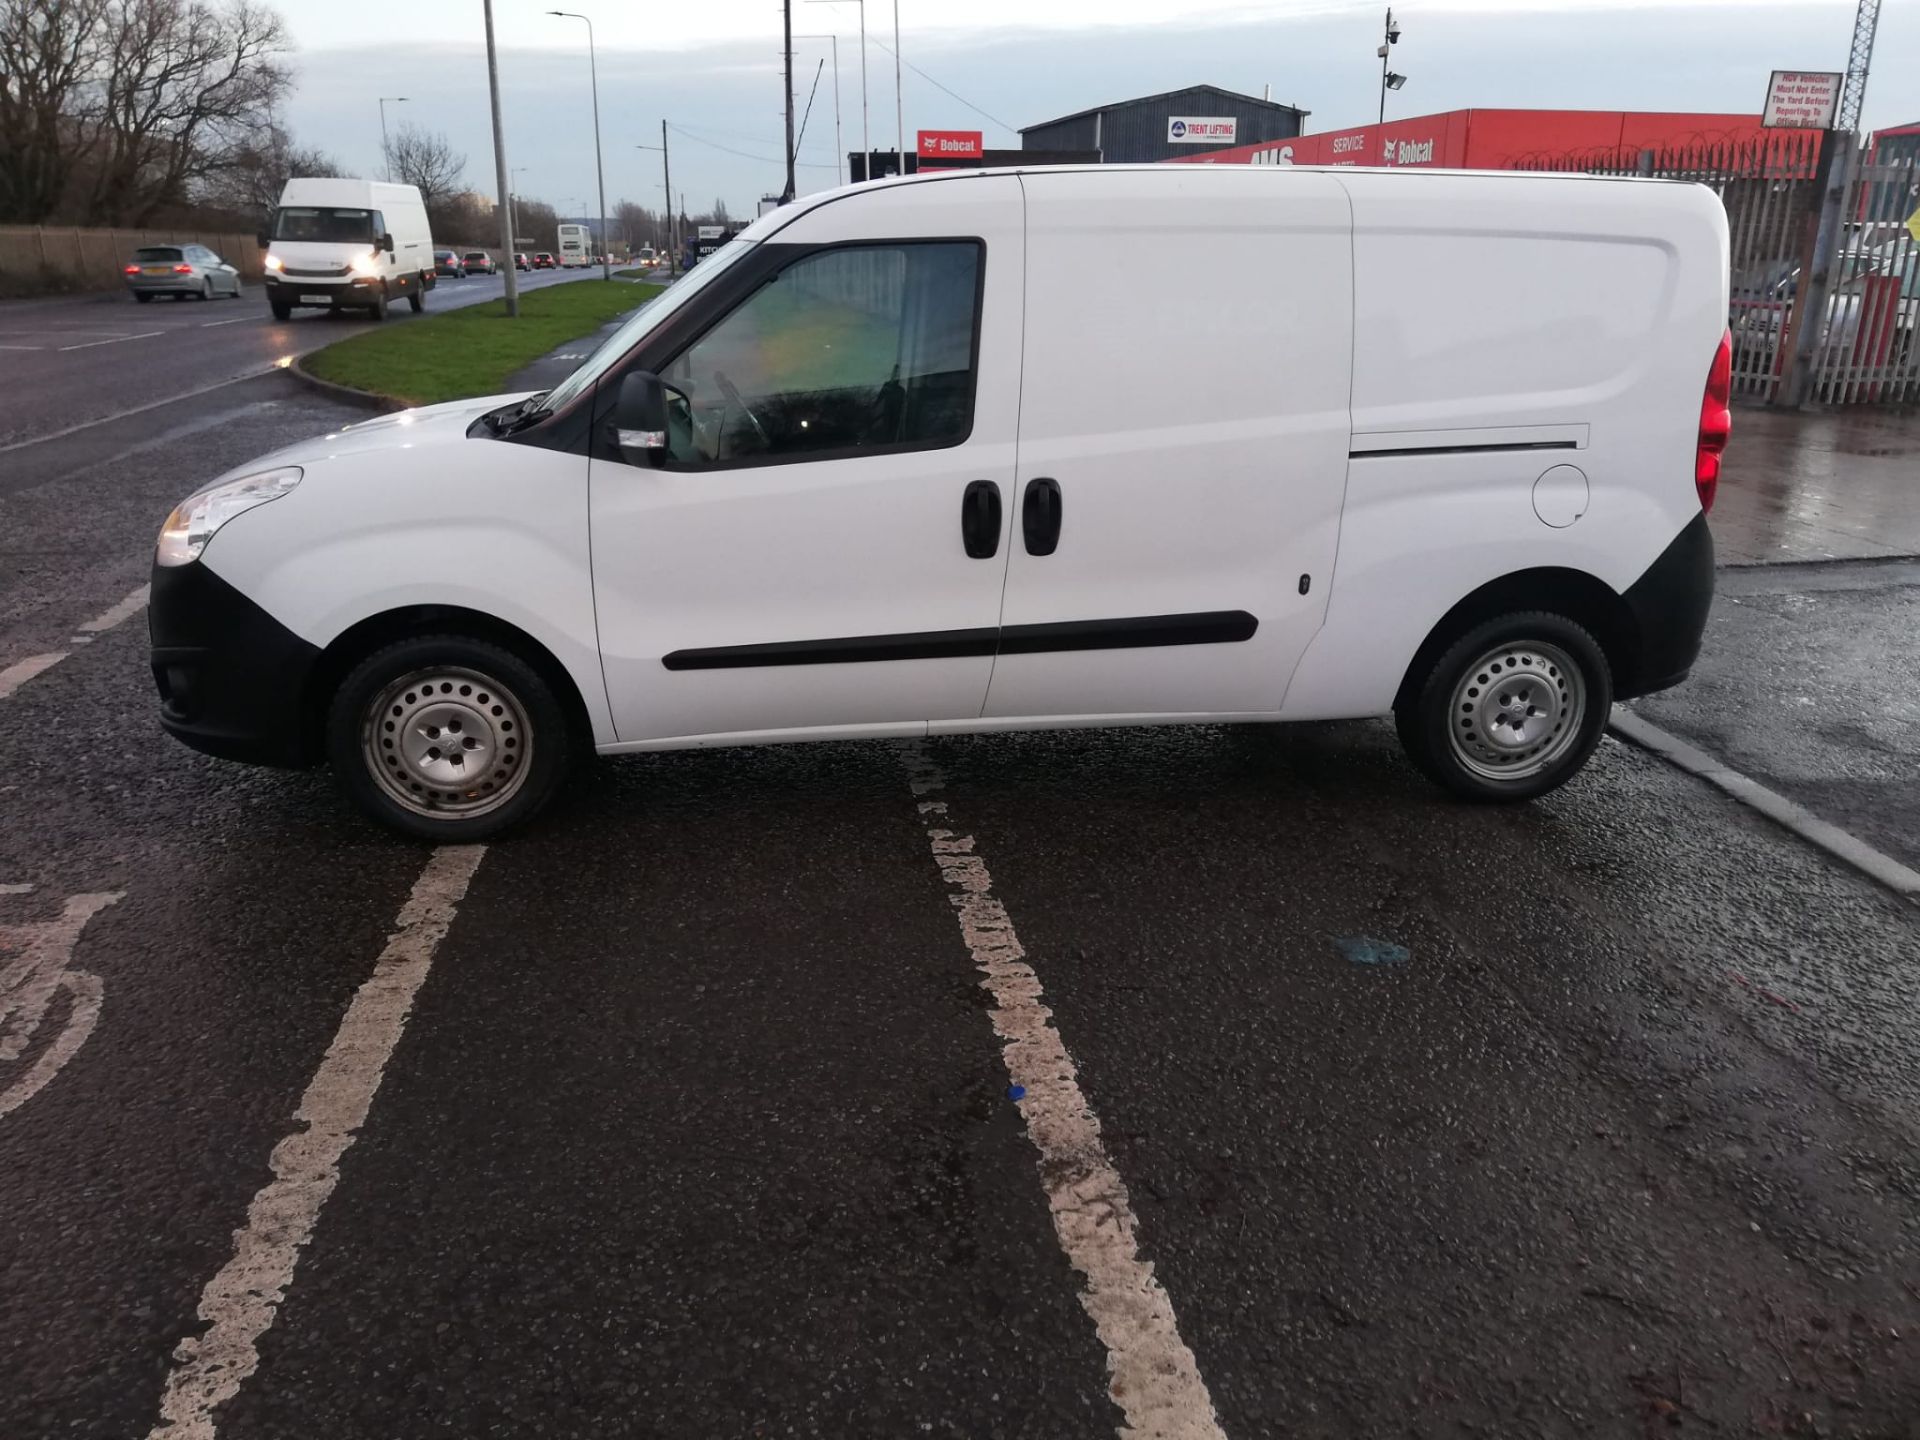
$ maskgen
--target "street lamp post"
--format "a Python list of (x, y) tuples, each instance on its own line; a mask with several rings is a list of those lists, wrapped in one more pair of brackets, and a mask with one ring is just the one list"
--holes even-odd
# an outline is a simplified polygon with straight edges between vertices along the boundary
[(503, 256), (508, 262), (503, 271), (503, 283), (505, 308), (508, 318), (517, 318), (519, 314), (519, 293), (516, 269), (512, 265), (512, 229), (508, 160), (504, 145), (504, 133), (499, 91), (497, 57), (493, 21), (492, 0), (484, 0), (483, 7), (488, 69), (491, 126), (495, 155), (495, 176), (499, 203), (497, 211), (503, 230)]
[(663, 189), (666, 199), (665, 238), (671, 276), (677, 275), (677, 253), (674, 245), (672, 195), (670, 175), (670, 157), (668, 147), (667, 121), (662, 120), (662, 145), (658, 147), (636, 143), (635, 148), (651, 151), (657, 149), (663, 158)]
[[(868, 100), (866, 58), (866, 44), (864, 18), (864, 0), (852, 0), (859, 12), (862, 115), (863, 178), (871, 180), (870, 169), (871, 150), (868, 129)], [(838, 4), (841, 0), (807, 0), (807, 3), (825, 3)], [(837, 84), (837, 67), (836, 63), (836, 88)]]
[(386, 179), (392, 181), (391, 152), (384, 109), (385, 103), (408, 103), (410, 97), (380, 97), (379, 104), (382, 135), (383, 157)]
[(604, 173), (601, 157), (601, 141), (597, 102), (597, 60), (595, 52), (592, 22), (589, 17), (575, 12), (564, 12), (556, 10), (546, 13), (564, 18), (579, 18), (587, 25), (589, 34), (590, 72), (592, 89), (599, 205), (600, 212), (599, 237), (604, 279), (610, 280), (610, 265), (607, 254), (607, 236)]
[(830, 41), (832, 48), (834, 75), (835, 135), (836, 155), (836, 180), (840, 173), (840, 166), (845, 163), (842, 137), (838, 63), (837, 52), (837, 35), (825, 34), (795, 35), (795, 40), (809, 40), (826, 39)]
[(899, 13), (899, 0), (894, 0), (893, 7), (894, 33), (894, 52), (896, 75), (896, 107), (897, 139), (896, 160), (899, 174), (904, 176), (904, 131), (900, 44)]
[(512, 178), (532, 167), (513, 167), (509, 173), (509, 209), (510, 227), (515, 250), (517, 251), (518, 235), (516, 196), (514, 186), (517, 182)]

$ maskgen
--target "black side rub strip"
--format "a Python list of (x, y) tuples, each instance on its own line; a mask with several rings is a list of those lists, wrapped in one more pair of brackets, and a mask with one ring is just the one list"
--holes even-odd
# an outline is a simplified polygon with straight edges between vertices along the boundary
[(1574, 450), (1580, 447), (1572, 440), (1425, 446), (1385, 449), (1351, 450), (1349, 456), (1351, 460), (1436, 455), (1479, 454), (1553, 450)]
[(664, 668), (676, 671), (987, 656), (1092, 650), (1244, 642), (1257, 631), (1258, 619), (1243, 610), (1092, 620), (987, 628), (756, 644), (675, 651), (663, 657)]

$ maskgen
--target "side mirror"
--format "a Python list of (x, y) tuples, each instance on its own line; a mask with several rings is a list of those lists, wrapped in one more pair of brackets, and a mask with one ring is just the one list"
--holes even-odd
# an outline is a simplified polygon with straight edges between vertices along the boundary
[(388, 232), (383, 234), (379, 237), (378, 244), (379, 248), (391, 255), (395, 252), (395, 243), (392, 234)]
[(256, 233), (256, 239), (259, 246), (263, 249), (269, 248), (270, 244), (270, 237), (267, 231), (263, 230)]
[(613, 439), (623, 457), (631, 463), (651, 463), (654, 454), (665, 450), (668, 442), (666, 389), (660, 378), (652, 372), (636, 371), (623, 376), (610, 423)]

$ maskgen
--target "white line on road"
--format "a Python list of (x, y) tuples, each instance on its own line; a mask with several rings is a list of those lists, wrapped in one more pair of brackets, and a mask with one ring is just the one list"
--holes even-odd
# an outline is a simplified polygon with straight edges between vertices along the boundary
[(202, 322), (198, 328), (212, 328), (237, 323), (241, 323), (258, 318), (250, 315), (246, 315), (218, 321), (208, 322)]
[(63, 651), (33, 656), (0, 670), (0, 700), (6, 699), (28, 681), (66, 658), (69, 652)]
[(1, 951), (16, 952), (18, 957), (0, 970), (0, 1062), (19, 1060), (45, 1019), (57, 991), (65, 989), (70, 997), (65, 1021), (60, 1032), (20, 1079), (0, 1092), (0, 1119), (11, 1113), (46, 1086), (83, 1046), (97, 1025), (104, 991), (99, 976), (69, 967), (83, 928), (93, 916), (124, 897), (124, 892), (100, 892), (72, 896), (65, 902), (61, 915), (52, 921), (0, 926)]
[[(122, 623), (146, 606), (150, 587), (144, 584), (100, 615), (81, 624), (69, 644), (85, 644)], [(72, 651), (58, 651), (30, 657), (0, 671), (0, 700), (6, 699), (27, 682), (69, 657)]]
[(42, 435), (0, 446), (1, 454), (61, 439), (91, 428), (135, 416), (201, 396), (226, 387), (273, 374), (281, 366), (275, 365), (250, 371), (185, 392), (70, 426)]
[(270, 1328), (324, 1204), (338, 1182), (340, 1162), (365, 1121), (388, 1062), (403, 1033), (411, 1007), (485, 852), (484, 845), (437, 848), (420, 874), (372, 974), (358, 990), (294, 1117), (305, 1125), (282, 1138), (269, 1157), (274, 1178), (251, 1200), (245, 1227), (234, 1232), (234, 1254), (202, 1291), (197, 1314), (211, 1328), (180, 1340), (162, 1398), (160, 1420), (148, 1440), (214, 1440), (214, 1409), (234, 1396), (259, 1364), (258, 1339)]
[(47, 348), (43, 346), (31, 345), (0, 344), (0, 350), (17, 351), (36, 351)]
[[(1058, 1240), (1087, 1287), (1079, 1297), (1108, 1353), (1109, 1396), (1122, 1413), (1125, 1440), (1225, 1440), (1197, 1360), (1180, 1336), (1170, 1299), (1137, 1249), (1137, 1224), (1125, 1186), (1104, 1149), (1099, 1122), (1078, 1087), (1076, 1067), (1041, 1000), (1042, 989), (972, 838), (931, 824), (925, 829), (968, 948), (994, 1002), (991, 1016), (1009, 1077), (1025, 1091), (1016, 1102), (1035, 1148)], [(901, 745), (913, 795), (922, 797), (945, 787), (945, 776), (918, 741)], [(917, 809), (923, 817), (945, 818), (946, 802), (922, 799)]]
[(1920, 903), (1920, 874), (1856, 837), (1629, 710), (1616, 705), (1609, 722), (1611, 729), (1631, 742), (1719, 788), (1810, 843), (1916, 903)]
[(146, 338), (151, 338), (167, 333), (166, 331), (155, 331), (86, 342), (81, 344), (59, 347), (60, 352), (62, 353)]

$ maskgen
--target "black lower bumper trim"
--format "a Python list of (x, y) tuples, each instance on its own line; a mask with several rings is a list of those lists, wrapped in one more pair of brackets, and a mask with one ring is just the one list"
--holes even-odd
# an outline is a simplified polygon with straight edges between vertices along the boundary
[(1714, 592), (1714, 548), (1705, 513), (1697, 515), (1622, 596), (1639, 633), (1632, 673), (1617, 677), (1616, 698), (1625, 699), (1675, 686), (1686, 678), (1698, 656)]
[(162, 727), (190, 748), (224, 759), (288, 767), (306, 766), (320, 759), (317, 730), (308, 711), (308, 684), (320, 653), (202, 563), (154, 568), (149, 608), (152, 671), (160, 697)]

